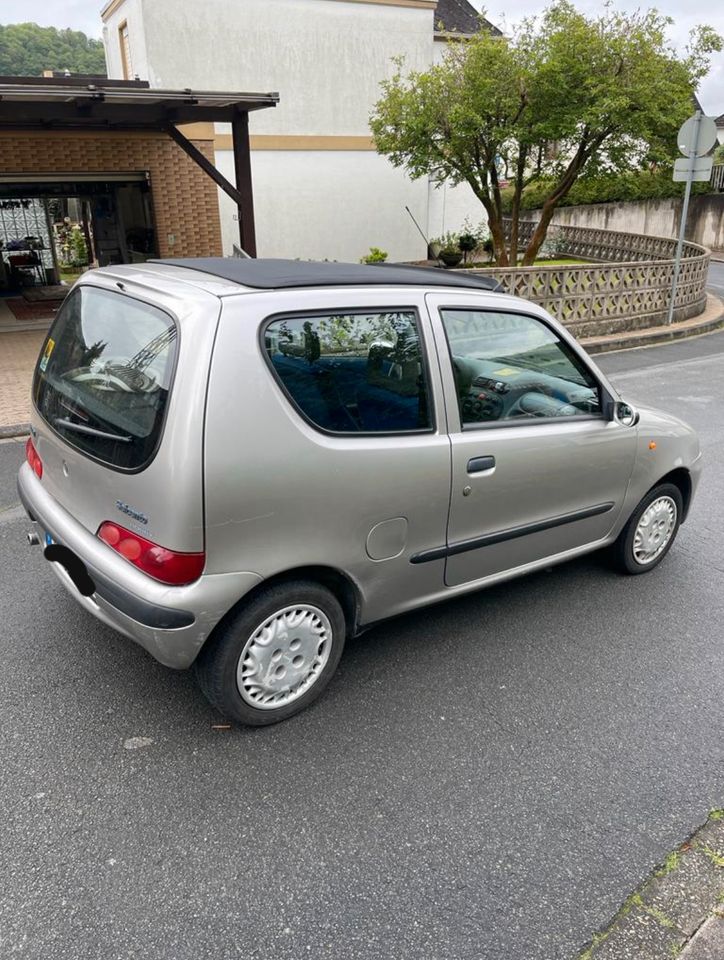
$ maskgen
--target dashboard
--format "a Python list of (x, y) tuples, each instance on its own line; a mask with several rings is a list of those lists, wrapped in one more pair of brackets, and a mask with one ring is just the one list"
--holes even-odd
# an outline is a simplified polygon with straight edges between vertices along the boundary
[(469, 356), (453, 358), (453, 369), (464, 423), (496, 421), (510, 419), (571, 416), (600, 413), (601, 406), (598, 387), (585, 384), (582, 376), (576, 381), (555, 375), (554, 371), (536, 370), (527, 365), (523, 367), (506, 358), (477, 358)]

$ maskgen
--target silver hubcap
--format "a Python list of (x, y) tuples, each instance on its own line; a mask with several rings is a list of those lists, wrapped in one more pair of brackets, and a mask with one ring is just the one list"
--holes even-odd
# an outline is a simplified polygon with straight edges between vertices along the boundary
[(259, 709), (274, 709), (297, 700), (315, 683), (328, 661), (332, 645), (332, 629), (329, 619), (320, 609), (309, 605), (294, 605), (282, 609), (272, 615), (254, 632), (242, 651), (237, 668), (237, 683), (240, 695), (249, 704)]
[(642, 565), (649, 564), (663, 552), (672, 537), (677, 522), (677, 505), (669, 496), (662, 496), (653, 501), (644, 512), (640, 519), (635, 532), (633, 544), (633, 553), (635, 561)]

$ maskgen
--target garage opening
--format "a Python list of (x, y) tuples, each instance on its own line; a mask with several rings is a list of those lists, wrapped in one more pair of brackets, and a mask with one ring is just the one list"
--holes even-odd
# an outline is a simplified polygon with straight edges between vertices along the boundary
[(5, 291), (15, 292), (73, 282), (79, 274), (92, 267), (141, 262), (158, 255), (148, 179), (143, 173), (90, 178), (81, 176), (60, 180), (29, 178), (18, 181), (0, 179), (0, 283)]

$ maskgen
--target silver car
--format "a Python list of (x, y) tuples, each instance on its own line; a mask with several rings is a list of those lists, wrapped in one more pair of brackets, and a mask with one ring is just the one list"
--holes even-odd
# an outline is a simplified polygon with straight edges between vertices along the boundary
[(87, 274), (70, 292), (45, 341), (34, 375), (31, 435), (19, 477), (19, 492), (33, 525), (28, 540), (39, 543), (62, 583), (84, 608), (172, 668), (194, 668), (204, 694), (230, 719), (261, 726), (289, 717), (317, 698), (335, 672), (346, 638), (392, 616), (606, 547), (623, 573), (643, 574), (662, 562), (686, 516), (699, 478), (700, 450), (695, 432), (671, 414), (633, 408), (620, 397), (574, 339), (539, 306), (491, 290), (488, 283), (459, 273), (400, 267), (211, 259), (110, 267)]

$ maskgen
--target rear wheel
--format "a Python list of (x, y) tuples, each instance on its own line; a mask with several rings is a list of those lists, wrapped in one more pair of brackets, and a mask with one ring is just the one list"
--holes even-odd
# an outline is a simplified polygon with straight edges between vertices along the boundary
[(677, 535), (683, 511), (683, 497), (678, 487), (670, 483), (664, 483), (654, 488), (642, 499), (613, 546), (613, 556), (616, 567), (622, 572), (631, 575), (645, 573), (657, 566), (669, 551)]
[(312, 581), (293, 581), (272, 586), (260, 593), (219, 626), (195, 662), (194, 669), (199, 684), (207, 699), (225, 715), (244, 724), (258, 726), (273, 724), (296, 714), (314, 701), (323, 691), (336, 669), (344, 646), (346, 629), (344, 616), (339, 602), (329, 590)]

